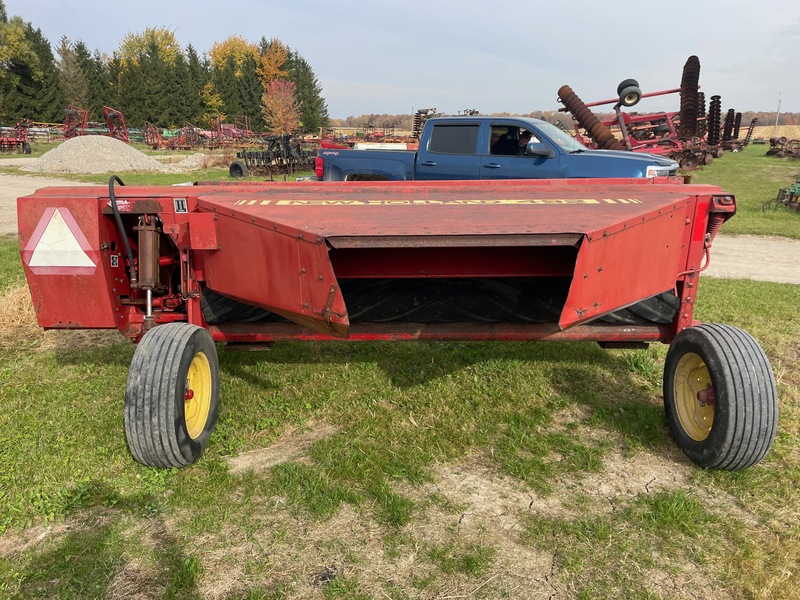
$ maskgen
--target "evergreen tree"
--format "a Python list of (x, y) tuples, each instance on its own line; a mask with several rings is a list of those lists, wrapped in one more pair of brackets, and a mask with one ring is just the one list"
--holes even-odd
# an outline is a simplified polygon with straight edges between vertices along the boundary
[(39, 29), (35, 29), (27, 22), (24, 26), (24, 36), (33, 54), (28, 60), (11, 60), (9, 71), (12, 77), (3, 99), (5, 117), (15, 120), (27, 118), (35, 121), (50, 122), (62, 122), (65, 106), (64, 99), (59, 86), (58, 74), (51, 47)]
[(163, 100), (158, 121), (160, 126), (172, 129), (180, 128), (189, 118), (192, 107), (192, 100), (187, 92), (187, 83), (190, 79), (189, 68), (185, 57), (181, 54), (176, 59), (174, 64), (168, 65), (165, 72), (166, 78), (163, 84)]
[(152, 116), (146, 115), (148, 93), (146, 89), (146, 82), (141, 63), (127, 62), (123, 63), (115, 54), (116, 63), (119, 73), (115, 108), (121, 111), (125, 115), (127, 123), (138, 123), (147, 120), (152, 120)]
[(108, 78), (108, 95), (104, 104), (114, 107), (119, 108), (123, 106), (122, 100), (123, 77), (123, 64), (116, 52), (107, 64)]
[(187, 109), (183, 119), (193, 124), (202, 122), (204, 114), (203, 90), (209, 79), (209, 71), (208, 64), (201, 60), (193, 46), (189, 45), (186, 50), (187, 71), (184, 91), (187, 102)]
[(56, 51), (59, 57), (57, 64), (60, 85), (67, 103), (82, 107), (88, 106), (89, 97), (89, 81), (78, 60), (74, 46), (66, 36), (62, 36)]
[(243, 107), (241, 106), (236, 73), (236, 66), (234, 58), (232, 56), (227, 59), (223, 68), (216, 70), (213, 78), (215, 91), (218, 93), (222, 101), (222, 111), (225, 118), (243, 114)]
[(305, 132), (318, 132), (320, 128), (328, 126), (329, 122), (329, 116), (327, 106), (322, 94), (322, 88), (308, 62), (296, 51), (292, 50), (288, 53), (286, 66), (289, 72), (289, 79), (296, 85), (296, 97), (300, 111), (301, 129)]
[(74, 51), (76, 59), (87, 80), (88, 86), (88, 91), (86, 105), (80, 107), (90, 112), (90, 118), (96, 121), (102, 118), (102, 107), (107, 105), (115, 107), (117, 103), (112, 100), (111, 82), (108, 61), (104, 59), (96, 49), (93, 55), (84, 42), (79, 40), (74, 43)]
[(178, 49), (178, 53), (167, 55), (155, 42), (151, 42), (148, 48), (148, 54), (150, 58), (150, 71), (147, 80), (147, 89), (150, 100), (148, 104), (149, 112), (153, 117), (153, 122), (162, 127), (174, 128), (182, 118), (182, 111), (181, 107), (183, 103), (180, 82), (176, 80), (177, 65), (182, 58), (182, 50)]
[(261, 101), (263, 90), (260, 80), (257, 73), (257, 67), (255, 59), (251, 56), (247, 56), (242, 64), (240, 77), (238, 78), (238, 82), (239, 101), (242, 108), (242, 114), (249, 116), (250, 128), (254, 131), (264, 131), (265, 127)]

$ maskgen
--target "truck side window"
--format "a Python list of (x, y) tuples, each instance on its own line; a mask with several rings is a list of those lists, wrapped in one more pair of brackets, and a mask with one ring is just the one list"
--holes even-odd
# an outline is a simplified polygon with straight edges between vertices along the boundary
[(433, 129), (428, 149), (431, 152), (447, 154), (476, 154), (476, 150), (479, 130), (479, 124), (457, 125), (436, 125)]

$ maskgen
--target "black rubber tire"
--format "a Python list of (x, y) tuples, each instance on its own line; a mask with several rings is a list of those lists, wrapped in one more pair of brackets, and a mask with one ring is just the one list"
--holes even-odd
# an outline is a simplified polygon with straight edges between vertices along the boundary
[(245, 178), (249, 176), (249, 172), (247, 166), (243, 161), (238, 160), (231, 163), (229, 169), (229, 173), (230, 177), (235, 178)]
[(626, 79), (619, 84), (617, 88), (617, 96), (621, 96), (624, 89), (629, 87), (633, 87), (640, 88), (638, 81), (634, 79)]
[(642, 92), (637, 86), (629, 86), (622, 90), (619, 95), (619, 101), (622, 106), (631, 107), (637, 104), (641, 100)]
[[(663, 388), (666, 417), (672, 436), (685, 454), (697, 465), (706, 468), (737, 470), (751, 466), (762, 460), (771, 448), (776, 435), (778, 412), (778, 401), (775, 380), (768, 358), (755, 339), (745, 331), (729, 325), (704, 324), (681, 331), (670, 345), (665, 364)], [(687, 400), (692, 396), (685, 393), (687, 386), (681, 388), (686, 362), (696, 361), (699, 356), (714, 392), (713, 411), (709, 431), (693, 437), (682, 423), (679, 414), (681, 399)], [(687, 376), (687, 384), (694, 380)]]
[(32, 148), (30, 144), (31, 143), (25, 142), (22, 145), (22, 152), (25, 154), (31, 154), (32, 152)]
[[(220, 391), (219, 367), (216, 347), (209, 332), (203, 328), (185, 323), (173, 323), (158, 326), (145, 333), (135, 350), (128, 374), (125, 396), (124, 425), (128, 446), (135, 460), (147, 466), (164, 468), (181, 467), (194, 463), (201, 455), (217, 420)], [(190, 367), (196, 359), (206, 368), (207, 412), (195, 437), (190, 435), (185, 412)]]

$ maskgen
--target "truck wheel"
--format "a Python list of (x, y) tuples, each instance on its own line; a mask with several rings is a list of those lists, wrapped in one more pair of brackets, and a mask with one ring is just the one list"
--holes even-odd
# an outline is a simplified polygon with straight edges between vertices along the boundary
[(208, 331), (200, 327), (186, 323), (172, 323), (155, 327), (146, 333), (136, 348), (130, 367), (126, 387), (124, 421), (128, 446), (135, 460), (147, 466), (167, 468), (187, 466), (195, 462), (202, 453), (217, 420), (220, 390), (218, 358), (214, 342)]
[(25, 154), (30, 154), (32, 153), (32, 149), (30, 143), (26, 142), (25, 141), (22, 145), (22, 152)]
[(235, 178), (241, 178), (248, 177), (249, 173), (246, 164), (242, 161), (237, 160), (232, 163), (229, 168), (229, 173), (230, 177)]
[(672, 342), (665, 363), (663, 387), (666, 416), (671, 433), (681, 450), (697, 465), (707, 468), (736, 470), (751, 466), (762, 460), (771, 447), (776, 435), (778, 407), (776, 385), (768, 358), (755, 339), (746, 332), (733, 326), (713, 324), (704, 324), (681, 331)]

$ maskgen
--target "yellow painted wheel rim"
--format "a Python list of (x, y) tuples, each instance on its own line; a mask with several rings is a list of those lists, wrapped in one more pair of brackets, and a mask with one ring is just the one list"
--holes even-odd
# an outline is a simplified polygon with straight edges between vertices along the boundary
[(696, 441), (702, 441), (707, 438), (712, 428), (714, 416), (714, 403), (712, 382), (707, 366), (699, 355), (692, 353), (686, 353), (679, 361), (674, 376), (674, 395), (675, 407), (678, 419), (683, 429), (689, 437)]
[(186, 427), (189, 435), (192, 439), (198, 438), (204, 430), (207, 422), (211, 403), (212, 381), (210, 365), (208, 358), (203, 352), (198, 352), (193, 359), (187, 374), (184, 398), (184, 411)]

